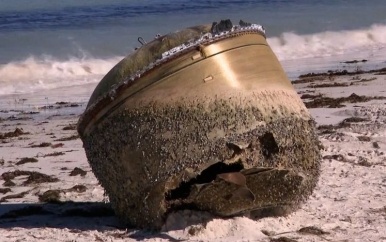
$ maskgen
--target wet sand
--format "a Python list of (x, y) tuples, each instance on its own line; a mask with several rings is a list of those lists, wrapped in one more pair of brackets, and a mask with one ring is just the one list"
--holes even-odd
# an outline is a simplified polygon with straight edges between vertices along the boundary
[(192, 241), (386, 241), (385, 221), (386, 217), (386, 78), (385, 70), (363, 72), (345, 72), (339, 71), (306, 75), (294, 81), (295, 88), (317, 122), (319, 138), (323, 146), (322, 153), (323, 158), (321, 175), (317, 186), (313, 194), (300, 210), (286, 217), (253, 220), (247, 216), (224, 219), (212, 216), (208, 213), (186, 210), (173, 213), (169, 216), (161, 232), (153, 233), (141, 230), (123, 228), (113, 213), (101, 187), (93, 174), (87, 161), (83, 147), (75, 128), (78, 119), (85, 106), (83, 102), (75, 103), (65, 100), (45, 99), (32, 105), (28, 97), (25, 101), (22, 95), (14, 102), (2, 101), (0, 115), (0, 241), (135, 241), (139, 240), (156, 241), (184, 240)]

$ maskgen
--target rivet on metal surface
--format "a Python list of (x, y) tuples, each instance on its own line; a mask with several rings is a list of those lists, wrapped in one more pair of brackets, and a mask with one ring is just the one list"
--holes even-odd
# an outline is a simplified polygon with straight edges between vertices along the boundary
[(191, 57), (193, 61), (194, 60), (195, 60), (201, 57), (201, 53), (197, 53), (199, 54), (196, 54)]
[(211, 75), (208, 76), (203, 79), (203, 80), (205, 83), (213, 80), (213, 76)]

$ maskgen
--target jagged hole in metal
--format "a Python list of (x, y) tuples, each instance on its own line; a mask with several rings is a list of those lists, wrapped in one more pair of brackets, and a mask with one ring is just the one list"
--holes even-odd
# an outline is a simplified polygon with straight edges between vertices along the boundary
[(192, 185), (209, 183), (215, 180), (218, 174), (233, 172), (239, 172), (244, 168), (241, 162), (238, 162), (230, 164), (226, 164), (222, 162), (218, 162), (210, 166), (204, 170), (197, 176), (189, 181), (183, 182), (176, 188), (168, 192), (165, 197), (165, 201), (169, 201), (187, 198), (190, 194)]
[(270, 132), (268, 132), (263, 135), (264, 136), (259, 137), (259, 140), (262, 146), (262, 152), (264, 156), (268, 158), (275, 154), (279, 152), (279, 148), (272, 133)]

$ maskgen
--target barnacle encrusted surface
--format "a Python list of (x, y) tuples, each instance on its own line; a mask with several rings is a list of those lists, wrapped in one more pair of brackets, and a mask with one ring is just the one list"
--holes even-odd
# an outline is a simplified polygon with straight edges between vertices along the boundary
[(282, 90), (257, 91), (247, 94), (236, 92), (225, 98), (213, 96), (172, 100), (165, 102), (152, 100), (123, 104), (97, 122), (90, 133), (82, 136), (86, 153), (93, 171), (105, 189), (116, 213), (127, 224), (149, 228), (160, 228), (167, 214), (172, 210), (186, 207), (205, 210), (221, 216), (235, 215), (245, 211), (278, 210), (282, 208), (295, 208), (311, 194), (319, 175), (320, 156), (314, 122), (295, 91)]

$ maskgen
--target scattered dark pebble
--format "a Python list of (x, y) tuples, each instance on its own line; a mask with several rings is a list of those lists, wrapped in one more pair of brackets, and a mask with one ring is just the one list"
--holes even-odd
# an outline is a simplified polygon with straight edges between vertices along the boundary
[(75, 176), (79, 175), (84, 176), (88, 173), (80, 168), (76, 167), (70, 172), (70, 176)]
[(41, 215), (52, 214), (52, 213), (46, 210), (41, 206), (38, 206), (34, 205), (32, 206), (27, 206), (20, 209), (12, 210), (0, 216), (0, 219), (13, 219), (21, 217), (37, 215)]
[(17, 165), (21, 165), (27, 163), (35, 163), (39, 161), (35, 158), (29, 158), (25, 157), (23, 158), (15, 164)]
[(378, 142), (373, 142), (372, 144), (373, 148), (378, 149), (381, 147), (379, 145)]

